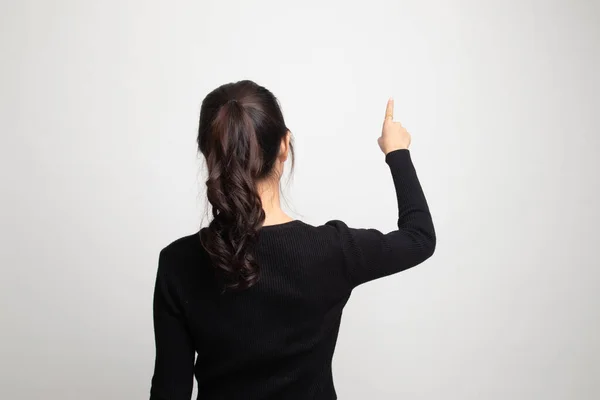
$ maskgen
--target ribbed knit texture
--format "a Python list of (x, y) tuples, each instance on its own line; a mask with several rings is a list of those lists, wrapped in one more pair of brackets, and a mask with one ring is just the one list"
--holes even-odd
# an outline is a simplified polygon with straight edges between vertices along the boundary
[(343, 309), (354, 286), (413, 267), (432, 255), (435, 247), (435, 234), (431, 216), (408, 150), (395, 150), (386, 156), (396, 190), (398, 205), (398, 230), (385, 234), (373, 229), (353, 229), (337, 219), (318, 227), (296, 221), (261, 228), (255, 255), (260, 268), (260, 281), (248, 290), (222, 294), (215, 281), (213, 267), (200, 242), (199, 233), (178, 239), (160, 252), (154, 299), (154, 320), (156, 347), (156, 358), (150, 400), (190, 400), (194, 373), (198, 383), (198, 399), (209, 400), (310, 399), (331, 400), (337, 398), (332, 379), (331, 363)]

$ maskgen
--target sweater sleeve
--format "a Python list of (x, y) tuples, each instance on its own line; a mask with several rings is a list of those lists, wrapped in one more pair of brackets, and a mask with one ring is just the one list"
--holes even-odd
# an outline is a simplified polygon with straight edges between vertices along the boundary
[(356, 229), (350, 228), (341, 221), (331, 221), (327, 224), (333, 225), (339, 232), (342, 248), (346, 261), (347, 275), (353, 287), (371, 280), (397, 273), (417, 265), (429, 258), (435, 250), (436, 238), (431, 215), (408, 150), (396, 150), (387, 154), (385, 159), (391, 171), (396, 193), (398, 208), (398, 229), (385, 234), (375, 229)]
[(193, 388), (193, 378), (195, 350), (192, 339), (187, 328), (178, 294), (174, 284), (170, 282), (168, 273), (172, 271), (173, 256), (164, 249), (160, 254), (153, 301), (153, 313), (156, 353), (154, 372), (151, 383), (150, 400), (190, 400)]

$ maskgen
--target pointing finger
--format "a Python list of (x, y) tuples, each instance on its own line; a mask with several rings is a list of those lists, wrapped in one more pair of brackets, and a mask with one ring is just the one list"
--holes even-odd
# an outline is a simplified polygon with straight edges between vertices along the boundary
[(386, 111), (385, 120), (393, 120), (394, 102), (393, 98), (390, 98), (387, 103)]

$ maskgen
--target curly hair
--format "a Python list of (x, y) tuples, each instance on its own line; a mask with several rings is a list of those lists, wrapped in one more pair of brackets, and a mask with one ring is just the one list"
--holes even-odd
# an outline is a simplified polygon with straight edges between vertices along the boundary
[(201, 230), (201, 243), (208, 253), (219, 277), (227, 288), (237, 290), (247, 289), (257, 283), (259, 276), (259, 268), (253, 253), (259, 230), (266, 218), (256, 183), (272, 174), (282, 141), (288, 133), (278, 101), (270, 91), (248, 80), (223, 85), (208, 94), (202, 102), (197, 142), (199, 150), (205, 157), (208, 170), (208, 178), (206, 182), (208, 200), (212, 208), (212, 220), (206, 229)]

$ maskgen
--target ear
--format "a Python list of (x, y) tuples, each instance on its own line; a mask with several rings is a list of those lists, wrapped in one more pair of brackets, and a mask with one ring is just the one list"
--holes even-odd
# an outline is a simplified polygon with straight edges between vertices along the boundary
[(284, 137), (281, 141), (280, 148), (279, 157), (279, 161), (283, 163), (284, 162), (288, 159), (289, 153), (291, 136), (291, 132), (287, 131), (286, 135)]

